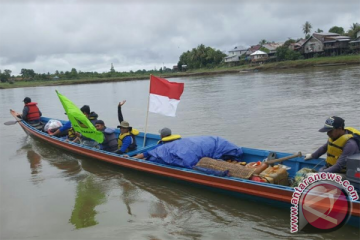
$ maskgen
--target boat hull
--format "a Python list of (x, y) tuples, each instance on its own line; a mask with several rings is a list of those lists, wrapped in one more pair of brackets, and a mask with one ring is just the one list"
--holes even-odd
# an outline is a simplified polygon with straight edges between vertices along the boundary
[[(295, 189), (289, 187), (258, 182), (242, 179), (230, 177), (220, 177), (204, 174), (194, 170), (181, 168), (147, 161), (130, 157), (125, 157), (120, 155), (99, 150), (93, 148), (85, 147), (75, 143), (70, 143), (37, 130), (22, 120), (18, 123), (27, 134), (34, 138), (45, 141), (56, 147), (87, 157), (128, 168), (134, 169), (140, 171), (175, 180), (188, 183), (195, 186), (212, 190), (228, 194), (234, 196), (258, 201), (290, 209), (292, 196)], [(360, 222), (360, 201), (352, 201), (352, 207), (351, 216), (348, 223), (359, 228)], [(295, 162), (291, 163), (299, 169), (309, 163), (303, 163)], [(12, 115), (18, 120), (14, 111)], [(151, 147), (153, 142), (149, 141), (149, 147)]]

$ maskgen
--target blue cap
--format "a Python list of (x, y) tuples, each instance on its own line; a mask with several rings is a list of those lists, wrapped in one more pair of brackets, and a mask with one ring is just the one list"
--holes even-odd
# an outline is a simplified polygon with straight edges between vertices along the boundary
[(333, 117), (330, 117), (326, 120), (323, 128), (319, 129), (319, 132), (327, 132), (333, 129), (345, 128), (343, 127), (345, 127), (344, 121), (345, 123), (345, 120), (341, 118), (336, 116), (331, 116)]

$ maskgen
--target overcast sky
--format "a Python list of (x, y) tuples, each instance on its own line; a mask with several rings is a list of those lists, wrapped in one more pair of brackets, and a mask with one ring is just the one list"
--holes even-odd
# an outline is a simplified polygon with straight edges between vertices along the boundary
[(196, 1), (178, 0), (139, 1), (93, 0), (84, 1), (68, 0), (35, 1), (7, 0), (0, 0), (0, 70), (11, 69), (14, 75), (19, 74), (22, 68), (33, 69), (38, 73), (53, 73), (57, 70), (62, 71), (70, 71), (72, 67), (82, 71), (108, 72), (113, 62), (116, 71), (126, 71), (142, 69), (148, 70), (164, 66), (171, 67), (177, 64), (180, 54), (201, 44), (226, 52), (237, 46), (246, 47), (257, 44), (261, 39), (278, 42), (283, 42), (290, 38), (296, 39), (304, 36), (302, 26), (307, 20), (313, 25), (312, 32), (319, 28), (326, 32), (333, 26), (341, 26), (347, 31), (353, 23), (360, 22), (360, 0), (335, 1), (331, 0), (305, 0), (261, 1), (221, 0)]

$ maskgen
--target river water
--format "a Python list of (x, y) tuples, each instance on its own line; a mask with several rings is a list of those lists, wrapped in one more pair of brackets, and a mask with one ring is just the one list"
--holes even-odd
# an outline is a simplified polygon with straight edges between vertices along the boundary
[[(154, 176), (85, 158), (65, 152), (40, 141), (27, 137), (18, 125), (8, 126), (0, 124), (0, 182), (0, 239), (215, 239), (350, 239), (359, 239), (359, 229), (347, 226), (329, 234), (290, 234), (289, 210), (276, 208), (255, 202), (231, 197), (180, 183), (165, 180)], [(178, 107), (176, 119), (150, 113), (148, 119), (148, 132), (156, 133), (161, 127), (168, 127), (181, 136), (209, 135), (221, 136), (240, 146), (295, 153), (299, 151), (310, 154), (326, 141), (326, 134), (317, 132), (328, 116), (336, 115), (344, 118), (346, 126), (352, 126), (360, 129), (360, 66), (338, 68), (328, 67), (275, 72), (220, 75), (168, 79), (185, 83), (185, 89)], [(108, 126), (117, 126), (117, 103), (122, 100), (128, 100), (123, 107), (124, 118), (141, 131), (145, 129), (146, 112), (149, 87), (149, 80), (125, 82), (0, 90), (0, 123), (12, 120), (9, 109), (21, 111), (23, 106), (22, 100), (27, 95), (37, 102), (44, 116), (65, 119), (64, 111), (55, 93), (56, 89), (80, 107), (87, 103)]]

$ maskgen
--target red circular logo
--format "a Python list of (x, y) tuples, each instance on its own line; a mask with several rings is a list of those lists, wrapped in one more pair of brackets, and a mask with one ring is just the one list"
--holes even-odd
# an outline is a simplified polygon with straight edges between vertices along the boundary
[(309, 190), (305, 195), (302, 202), (302, 206), (303, 214), (306, 220), (313, 226), (320, 229), (331, 229), (339, 225), (343, 222), (349, 211), (349, 205), (347, 195), (339, 188), (333, 185), (324, 183), (315, 186), (309, 189)]

